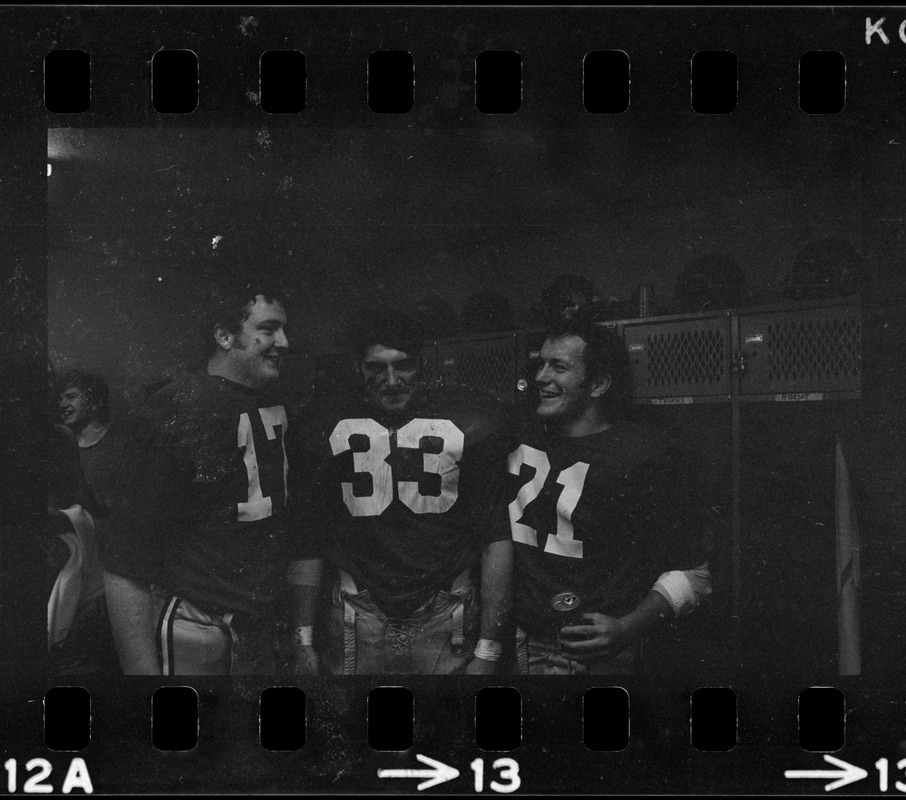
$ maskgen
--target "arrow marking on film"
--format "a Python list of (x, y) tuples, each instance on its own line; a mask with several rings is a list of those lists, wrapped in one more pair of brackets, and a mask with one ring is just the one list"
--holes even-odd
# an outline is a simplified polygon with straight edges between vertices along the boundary
[(867, 770), (828, 755), (823, 755), (825, 761), (842, 769), (838, 770), (787, 770), (783, 773), (786, 779), (798, 779), (802, 778), (815, 779), (838, 779), (824, 786), (825, 791), (830, 791), (860, 780), (868, 776)]
[(416, 758), (424, 764), (428, 765), (432, 769), (379, 769), (376, 775), (380, 778), (428, 778), (417, 786), (417, 790), (421, 791), (457, 778), (460, 774), (458, 770), (441, 762), (420, 754), (416, 754)]

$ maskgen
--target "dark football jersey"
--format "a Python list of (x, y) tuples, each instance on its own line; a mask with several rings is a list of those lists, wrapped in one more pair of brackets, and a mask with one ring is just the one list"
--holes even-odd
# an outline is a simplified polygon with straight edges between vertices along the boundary
[[(629, 422), (616, 422), (606, 432), (575, 438), (550, 435), (540, 426), (524, 431), (508, 457), (509, 488), (506, 496), (516, 560), (516, 620), (525, 630), (538, 635), (550, 635), (562, 625), (581, 623), (580, 612), (595, 611), (619, 617), (633, 609), (665, 571), (697, 567), (703, 559), (699, 547), (707, 521), (694, 480), (694, 468), (679, 450), (665, 443), (660, 433)], [(569, 620), (562, 611), (574, 611)]]
[(258, 614), (268, 606), (286, 563), (287, 456), (284, 441), (289, 423), (284, 404), (225, 379), (198, 372), (177, 379), (154, 394), (143, 407), (134, 435), (124, 449), (124, 482), (111, 519), (106, 569), (143, 583), (154, 583), (204, 607)]
[(66, 426), (59, 424), (52, 424), (49, 431), (47, 480), (48, 486), (48, 509), (64, 509), (76, 504), (81, 505), (95, 517), (99, 511), (99, 504), (82, 470), (79, 459), (79, 449), (73, 434)]
[(442, 388), (422, 391), (404, 415), (391, 417), (365, 400), (351, 399), (320, 419), (308, 421), (305, 438), (307, 453), (295, 463), (306, 462), (315, 474), (308, 480), (303, 469), (291, 473), (310, 486), (310, 502), (301, 525), (307, 533), (319, 531), (317, 539), (308, 537), (307, 556), (323, 556), (353, 577), (360, 592), (366, 588), (378, 603), (444, 587), (473, 562), (485, 543), (510, 537), (505, 516), (500, 514), (500, 497), (488, 494), (501, 485), (489, 479), (498, 465), (488, 453), (501, 453), (495, 435), (505, 419), (501, 407), (487, 395), (468, 390)]

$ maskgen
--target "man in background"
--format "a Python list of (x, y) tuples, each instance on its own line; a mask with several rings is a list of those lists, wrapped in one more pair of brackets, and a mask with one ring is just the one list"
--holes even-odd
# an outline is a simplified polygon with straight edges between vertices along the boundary
[(63, 422), (73, 434), (78, 444), (81, 468), (97, 502), (97, 509), (94, 515), (96, 532), (99, 545), (103, 548), (106, 537), (106, 530), (113, 501), (124, 440), (117, 430), (111, 427), (109, 420), (109, 392), (107, 384), (101, 375), (77, 369), (68, 373), (63, 380), (59, 406)]
[[(47, 523), (40, 535), (40, 542), (46, 556), (46, 570), (41, 595), (47, 609), (48, 653), (52, 672), (58, 676), (113, 672), (117, 670), (104, 602), (103, 570), (98, 552), (95, 522), (99, 507), (85, 478), (79, 462), (79, 449), (72, 433), (66, 426), (53, 422), (49, 430), (47, 456)], [(52, 366), (48, 363), (48, 384), (53, 420), (57, 419), (59, 388)]]

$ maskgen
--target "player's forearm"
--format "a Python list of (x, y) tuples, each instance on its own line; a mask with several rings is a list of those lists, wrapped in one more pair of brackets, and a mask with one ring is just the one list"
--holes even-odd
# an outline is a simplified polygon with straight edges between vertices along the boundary
[(640, 603), (628, 614), (618, 619), (626, 638), (627, 645), (637, 641), (660, 627), (665, 625), (674, 618), (674, 613), (671, 605), (663, 595), (652, 589)]
[(154, 635), (154, 609), (150, 588), (115, 573), (105, 572), (105, 586), (109, 617), (114, 641), (124, 673), (132, 675), (161, 675)]
[(480, 638), (499, 642), (502, 638), (504, 627), (512, 608), (513, 549), (511, 540), (489, 543), (482, 556), (481, 588), (482, 606), (481, 615)]
[(320, 597), (320, 587), (323, 562), (319, 559), (301, 559), (290, 562), (287, 571), (287, 579), (290, 591), (292, 608), (290, 612), (294, 655), (294, 672), (298, 675), (317, 675), (319, 670), (319, 658), (313, 646), (314, 638), (314, 626), (318, 601)]
[(314, 625), (317, 606), (320, 596), (320, 587), (323, 564), (321, 559), (295, 560), (290, 563), (287, 574), (292, 600), (291, 624), (293, 628), (304, 627), (310, 627)]

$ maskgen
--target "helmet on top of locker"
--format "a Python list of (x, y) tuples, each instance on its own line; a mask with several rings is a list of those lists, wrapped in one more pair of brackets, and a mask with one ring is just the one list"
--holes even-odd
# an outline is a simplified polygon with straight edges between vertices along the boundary
[(435, 293), (419, 300), (414, 306), (414, 316), (422, 325), (426, 339), (440, 339), (457, 336), (459, 332), (459, 316), (452, 304), (446, 299)]

